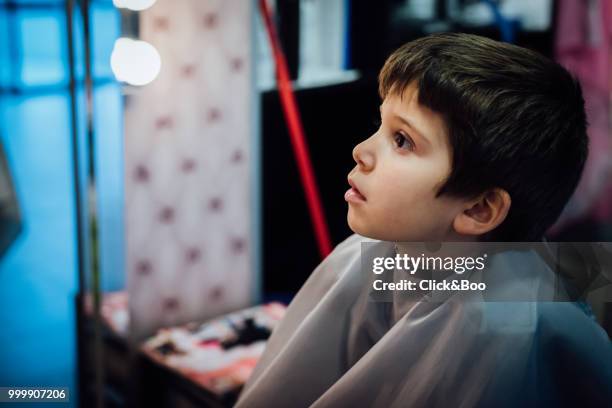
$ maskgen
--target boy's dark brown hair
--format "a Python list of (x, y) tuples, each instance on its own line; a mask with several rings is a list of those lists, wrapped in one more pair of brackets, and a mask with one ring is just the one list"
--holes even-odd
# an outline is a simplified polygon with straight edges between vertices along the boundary
[(388, 58), (379, 75), (379, 93), (383, 99), (390, 93), (402, 95), (404, 89), (414, 81), (418, 89), (418, 100), (421, 105), (441, 114), (445, 121), (452, 150), (452, 170), (447, 180), (437, 193), (463, 197), (475, 197), (491, 188), (500, 187), (510, 194), (512, 202), (506, 221), (482, 239), (500, 241), (535, 241), (541, 239), (544, 233), (557, 219), (576, 187), (581, 175), (588, 152), (587, 123), (581, 87), (578, 81), (562, 66), (531, 50), (474, 35), (457, 33), (442, 33), (421, 38), (403, 45)]

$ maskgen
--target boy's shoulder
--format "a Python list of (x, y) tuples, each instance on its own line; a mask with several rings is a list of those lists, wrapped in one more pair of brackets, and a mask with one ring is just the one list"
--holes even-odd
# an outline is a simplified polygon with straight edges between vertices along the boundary
[(359, 251), (363, 242), (374, 243), (381, 243), (384, 241), (374, 240), (355, 233), (353, 233), (337, 245), (327, 257), (336, 256), (350, 251), (354, 252)]
[[(335, 246), (331, 253), (320, 263), (310, 276), (308, 280), (316, 280), (323, 279), (331, 283), (335, 282), (342, 276), (349, 273), (356, 273), (361, 265), (361, 261), (362, 251), (375, 251), (382, 254), (393, 250), (393, 242), (376, 240), (354, 233)], [(364, 243), (369, 245), (366, 247), (363, 246)]]
[(596, 321), (584, 302), (549, 302), (540, 304), (538, 315), (537, 348), (541, 357), (541, 361), (549, 367), (549, 374), (559, 386), (566, 400), (578, 403), (585, 403), (585, 395), (598, 396), (599, 402), (589, 401), (592, 406), (607, 406), (612, 399), (612, 344), (606, 332)]
[(577, 301), (573, 302), (567, 301), (523, 301), (505, 302), (484, 302), (470, 303), (474, 306), (468, 310), (481, 316), (481, 324), (485, 324), (484, 329), (489, 331), (504, 332), (508, 331), (517, 332), (527, 331), (536, 333), (540, 337), (545, 336), (547, 341), (554, 341), (565, 340), (576, 343), (586, 337), (597, 338), (606, 343), (612, 344), (603, 328), (599, 325), (590, 311), (589, 307), (585, 302)]
[(317, 287), (317, 292), (321, 294), (326, 291), (337, 282), (341, 275), (348, 270), (350, 266), (355, 260), (359, 256), (360, 244), (362, 237), (356, 234), (352, 234), (343, 241), (336, 245), (332, 251), (323, 259), (310, 275), (300, 290), (302, 292), (313, 287)]
[(605, 330), (597, 323), (586, 302), (580, 301), (578, 302), (542, 302), (538, 304), (537, 323), (537, 329), (545, 343), (554, 344), (561, 350), (569, 351), (573, 349), (584, 348), (606, 350), (612, 364), (612, 344)]

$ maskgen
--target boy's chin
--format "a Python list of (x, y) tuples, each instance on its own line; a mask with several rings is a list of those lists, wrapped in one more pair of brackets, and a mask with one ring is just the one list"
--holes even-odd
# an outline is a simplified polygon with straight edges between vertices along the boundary
[(349, 209), (349, 211), (347, 215), (347, 222), (349, 227), (353, 232), (357, 234), (365, 237), (372, 238), (368, 233), (369, 229), (365, 226), (364, 226), (362, 222), (353, 215)]
[(347, 222), (349, 227), (354, 233), (366, 238), (383, 241), (392, 241), (391, 237), (387, 234), (382, 231), (378, 231), (365, 223), (364, 223), (362, 219), (356, 217), (349, 211), (347, 218)]
[(444, 237), (433, 234), (421, 233), (413, 228), (411, 230), (412, 234), (407, 234), (400, 231), (392, 231), (392, 228), (381, 228), (381, 223), (368, 223), (361, 217), (357, 216), (349, 210), (347, 217), (347, 222), (350, 229), (355, 233), (366, 238), (383, 241), (402, 242), (441, 242), (445, 240)]

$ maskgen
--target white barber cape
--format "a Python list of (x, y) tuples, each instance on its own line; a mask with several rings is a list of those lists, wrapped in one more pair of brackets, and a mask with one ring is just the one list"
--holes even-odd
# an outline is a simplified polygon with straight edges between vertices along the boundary
[[(369, 250), (392, 257), (396, 250), (393, 242), (373, 241), (353, 234), (338, 246), (315, 270), (288, 307), (285, 317), (272, 334), (262, 357), (242, 392), (236, 406), (240, 408), (277, 407), (423, 407), (612, 406), (612, 346), (605, 332), (594, 320), (583, 304), (575, 302), (465, 302), (466, 292), (449, 294), (443, 301), (413, 301), (394, 295), (392, 302), (373, 302), (369, 296), (373, 276), (361, 272), (361, 242), (376, 242)], [(500, 266), (508, 269), (508, 277), (498, 289), (511, 294), (521, 292), (521, 298), (553, 285), (552, 271), (535, 254), (503, 253), (493, 256)], [(516, 271), (516, 264), (534, 266)]]

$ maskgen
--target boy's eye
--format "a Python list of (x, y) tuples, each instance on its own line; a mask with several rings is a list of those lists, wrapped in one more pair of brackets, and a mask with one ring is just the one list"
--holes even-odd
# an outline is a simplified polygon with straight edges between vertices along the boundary
[(401, 149), (406, 149), (412, 151), (413, 151), (415, 147), (414, 143), (411, 139), (411, 138), (405, 135), (400, 132), (396, 132), (393, 137), (394, 137), (394, 141), (397, 147)]

